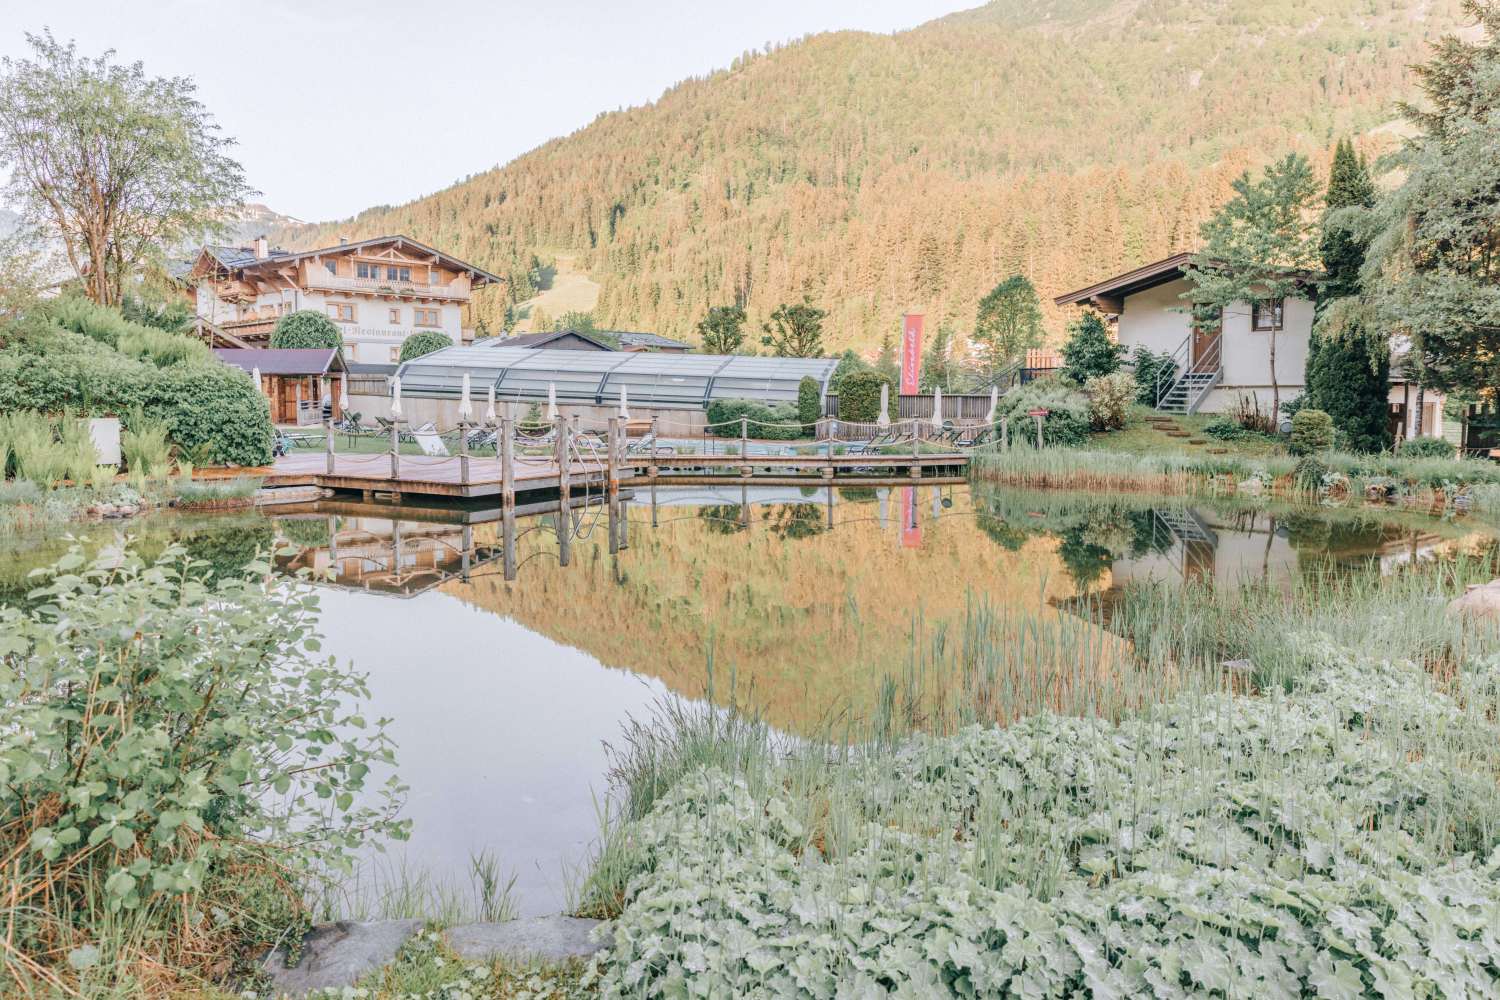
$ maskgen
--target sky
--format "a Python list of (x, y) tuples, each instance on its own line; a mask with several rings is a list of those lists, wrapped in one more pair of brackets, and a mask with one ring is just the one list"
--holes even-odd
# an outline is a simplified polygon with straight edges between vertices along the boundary
[(25, 34), (49, 30), (91, 56), (113, 47), (122, 61), (142, 61), (151, 76), (192, 76), (204, 104), (238, 145), (235, 152), (260, 200), (276, 211), (308, 221), (341, 219), (373, 205), (401, 203), (445, 187), (588, 124), (599, 113), (650, 102), (677, 81), (725, 67), (743, 52), (821, 31), (843, 29), (890, 32), (980, 4), (983, 0), (613, 0), (398, 2), (391, 0), (265, 0), (237, 7), (200, 0), (0, 0), (0, 57), (25, 55)]

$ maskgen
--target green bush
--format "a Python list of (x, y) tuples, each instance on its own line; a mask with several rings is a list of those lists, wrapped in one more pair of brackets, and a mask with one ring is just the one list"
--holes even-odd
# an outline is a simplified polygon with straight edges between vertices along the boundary
[(1134, 396), (1135, 386), (1133, 377), (1120, 371), (1111, 374), (1090, 379), (1083, 386), (1089, 401), (1089, 412), (1091, 428), (1096, 431), (1121, 430), (1125, 425), (1128, 408)]
[(1063, 364), (1060, 375), (1080, 387), (1092, 379), (1111, 375), (1119, 369), (1125, 349), (1111, 340), (1106, 325), (1096, 312), (1088, 311), (1069, 326), (1067, 339), (1062, 350)]
[(795, 440), (805, 435), (796, 409), (790, 406), (767, 406), (759, 401), (742, 399), (725, 399), (712, 401), (707, 410), (708, 431), (713, 435), (736, 439), (740, 434), (740, 418), (748, 418), (748, 437), (772, 440)]
[(1317, 453), (1309, 453), (1301, 456), (1298, 460), (1294, 469), (1293, 478), (1298, 487), (1304, 490), (1315, 491), (1321, 487), (1324, 479), (1330, 471), (1330, 466)]
[(272, 430), (267, 400), (240, 370), (213, 361), (203, 364), (188, 362), (161, 368), (127, 357), (103, 344), (52, 325), (44, 325), (11, 342), (0, 355), (0, 411), (31, 410), (52, 414), (68, 411), (87, 416), (126, 415), (139, 407), (147, 416), (167, 421), (173, 442), (186, 453), (205, 456), (209, 462), (239, 465), (264, 465), (271, 461)]
[(1429, 437), (1420, 437), (1403, 441), (1396, 449), (1396, 455), (1405, 458), (1453, 458), (1457, 449), (1453, 444), (1441, 438)]
[(422, 331), (408, 337), (402, 344), (398, 360), (404, 362), (453, 346), (453, 340), (445, 334), (437, 331)]
[(1010, 438), (1014, 441), (1036, 445), (1035, 420), (1026, 414), (1032, 409), (1045, 409), (1050, 412), (1043, 420), (1043, 444), (1048, 447), (1078, 446), (1087, 442), (1091, 423), (1088, 397), (1068, 383), (1058, 378), (1044, 378), (1035, 380), (1002, 396), (997, 409), (997, 418), (1008, 418)]
[(1246, 438), (1251, 432), (1242, 427), (1234, 420), (1223, 417), (1215, 417), (1202, 427), (1203, 434), (1222, 441), (1237, 441)]
[(1157, 402), (1157, 386), (1160, 378), (1163, 388), (1176, 377), (1178, 367), (1168, 353), (1157, 354), (1143, 347), (1137, 347), (1131, 356), (1134, 370), (1133, 374), (1136, 387), (1136, 402), (1146, 406), (1154, 407)]
[[(394, 765), (392, 744), (379, 726), (367, 730), (358, 702), (369, 697), (363, 678), (317, 655), (316, 597), (273, 577), (265, 561), (211, 585), (176, 546), (148, 565), (132, 551), (109, 553), (90, 566), (76, 546), (36, 582), (42, 599), (26, 609), (0, 606), (0, 848), (8, 859), (6, 917), (13, 946), (78, 984), (75, 996), (139, 995), (126, 978), (144, 966), (220, 978), (232, 960), (305, 928), (304, 900), (319, 878), (350, 864), (363, 844), (407, 829), (393, 820), (395, 800), (379, 791), (371, 771)], [(110, 951), (110, 926), (129, 937), (118, 955)], [(181, 934), (201, 924), (190, 944)]]
[(801, 422), (805, 425), (815, 425), (822, 415), (822, 397), (820, 383), (808, 375), (800, 380), (798, 390), (798, 415)]
[(87, 299), (71, 295), (62, 297), (48, 304), (44, 312), (60, 328), (82, 335), (116, 350), (128, 357), (148, 361), (160, 367), (186, 363), (207, 364), (216, 361), (209, 347), (180, 330), (169, 330), (153, 325), (131, 322), (118, 311), (98, 305)]
[(1301, 407), (1292, 418), (1292, 428), (1288, 446), (1289, 453), (1300, 456), (1319, 454), (1329, 450), (1333, 447), (1334, 433), (1331, 417), (1324, 411), (1308, 407)]
[(274, 349), (336, 349), (342, 346), (341, 334), (337, 325), (327, 316), (315, 310), (299, 310), (282, 316), (277, 322), (270, 339), (270, 347)]
[(895, 382), (886, 375), (872, 369), (850, 372), (839, 384), (839, 420), (851, 422), (874, 422), (879, 418), (881, 385), (889, 386), (888, 395), (893, 406), (897, 395)]

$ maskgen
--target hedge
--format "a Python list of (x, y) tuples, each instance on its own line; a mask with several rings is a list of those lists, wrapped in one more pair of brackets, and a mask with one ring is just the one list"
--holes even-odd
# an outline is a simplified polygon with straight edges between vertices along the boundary
[(437, 331), (421, 331), (407, 338), (402, 344), (398, 360), (404, 362), (453, 346), (453, 340), (445, 334)]
[(147, 415), (167, 422), (175, 445), (196, 460), (235, 465), (266, 465), (272, 460), (272, 433), (268, 402), (241, 370), (218, 364), (184, 364), (158, 368), (101, 347), (89, 353), (39, 353), (7, 352), (0, 355), (0, 410), (29, 409), (54, 413), (67, 409), (84, 415), (117, 415), (123, 419), (138, 405)]
[(855, 371), (843, 378), (839, 385), (839, 420), (850, 422), (873, 422), (878, 419), (880, 411), (881, 385), (890, 386), (889, 397), (893, 403), (897, 395), (894, 381), (886, 375), (874, 370)]
[(336, 324), (322, 313), (312, 310), (301, 310), (283, 315), (273, 330), (269, 346), (274, 349), (336, 349), (342, 346), (341, 334)]
[(790, 406), (768, 406), (755, 400), (739, 399), (724, 399), (711, 402), (707, 410), (708, 432), (721, 437), (738, 437), (740, 433), (739, 418), (744, 417), (750, 421), (748, 431), (749, 437), (767, 440), (794, 440), (805, 436), (796, 409)]

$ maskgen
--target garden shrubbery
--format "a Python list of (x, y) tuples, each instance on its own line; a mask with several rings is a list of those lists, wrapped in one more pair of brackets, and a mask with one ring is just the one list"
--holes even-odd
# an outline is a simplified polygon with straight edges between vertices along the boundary
[(725, 399), (712, 401), (707, 410), (708, 431), (716, 436), (737, 438), (740, 434), (740, 418), (748, 418), (748, 437), (770, 440), (794, 440), (803, 437), (810, 429), (805, 432), (796, 408), (789, 406), (768, 406), (755, 400)]
[(1083, 386), (1089, 401), (1090, 426), (1096, 431), (1118, 430), (1125, 426), (1128, 409), (1134, 397), (1135, 385), (1131, 375), (1120, 372), (1090, 379)]
[(1178, 366), (1167, 352), (1157, 354), (1144, 347), (1137, 346), (1131, 356), (1136, 390), (1136, 402), (1142, 405), (1153, 407), (1157, 404), (1157, 391), (1159, 383), (1163, 390), (1176, 378)]
[(1396, 455), (1405, 458), (1453, 458), (1457, 449), (1452, 443), (1441, 438), (1427, 437), (1406, 439), (1398, 445), (1395, 451)]
[(380, 728), (366, 729), (357, 701), (369, 697), (362, 678), (316, 654), (316, 600), (305, 590), (274, 579), (265, 561), (208, 583), (208, 567), (174, 546), (149, 565), (130, 551), (108, 554), (89, 566), (76, 547), (34, 584), (41, 598), (26, 609), (0, 606), (0, 851), (7, 859), (7, 891), (0, 900), (13, 949), (5, 965), (11, 987), (50, 995), (61, 982), (73, 996), (177, 995), (169, 977), (183, 974), (221, 981), (235, 960), (249, 961), (266, 946), (298, 938), (307, 921), (305, 906), (318, 880), (340, 872), (369, 838), (404, 835), (405, 826), (392, 820), (396, 800), (380, 798), (374, 769), (394, 764), (392, 745)]
[(1035, 420), (1027, 415), (1029, 410), (1044, 409), (1050, 411), (1043, 421), (1043, 444), (1047, 447), (1074, 446), (1086, 443), (1091, 425), (1089, 397), (1062, 379), (1045, 378), (1032, 381), (1002, 396), (997, 407), (997, 418), (1008, 418), (1011, 441), (1036, 444)]
[(798, 392), (798, 415), (801, 422), (805, 425), (815, 424), (822, 417), (822, 394), (819, 382), (810, 376), (806, 376), (799, 381)]
[[(172, 442), (195, 462), (261, 466), (271, 461), (272, 431), (267, 401), (241, 370), (221, 364), (206, 348), (186, 336), (129, 323), (110, 310), (65, 298), (49, 306), (46, 315), (16, 322), (4, 331), (5, 348), (0, 351), (0, 411), (31, 410), (52, 414), (68, 412), (86, 416), (116, 415), (128, 424), (130, 413), (138, 411), (167, 423)], [(118, 345), (140, 347), (140, 357), (128, 357)]]
[(1298, 409), (1292, 418), (1292, 427), (1287, 449), (1294, 456), (1316, 455), (1331, 450), (1334, 442), (1334, 430), (1331, 417), (1324, 411), (1308, 407), (1303, 407)]

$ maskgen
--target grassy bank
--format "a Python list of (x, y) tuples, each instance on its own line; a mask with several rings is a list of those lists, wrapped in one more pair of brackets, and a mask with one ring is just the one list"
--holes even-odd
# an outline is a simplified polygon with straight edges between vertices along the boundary
[[(618, 915), (600, 991), (607, 996), (736, 995), (758, 989), (777, 995), (836, 996), (852, 990), (970, 995), (1493, 995), (1500, 986), (1500, 724), (1500, 639), (1445, 615), (1443, 600), (1495, 567), (1462, 561), (1412, 570), (1388, 582), (1311, 578), (1285, 591), (1138, 590), (1107, 624), (1134, 652), (1086, 699), (1056, 680), (1041, 687), (1006, 664), (1024, 654), (988, 645), (982, 619), (947, 640), (947, 654), (965, 661), (960, 713), (905, 731), (898, 698), (868, 729), (811, 743), (781, 741), (751, 715), (678, 708), (633, 732), (616, 771), (626, 798), (594, 873), (592, 903)], [(1241, 658), (1253, 665), (1245, 677), (1220, 665)], [(1032, 710), (1040, 699), (1076, 714)]]
[(1361, 498), (1373, 492), (1392, 499), (1442, 504), (1464, 495), (1472, 509), (1500, 509), (1500, 464), (1476, 459), (1404, 458), (1388, 454), (1362, 455), (1333, 452), (1318, 456), (1327, 473), (1310, 482), (1301, 477), (1297, 458), (1287, 455), (1137, 453), (1109, 450), (1014, 447), (1006, 451), (986, 450), (974, 456), (970, 471), (976, 480), (1030, 488), (1178, 494), (1268, 493), (1287, 497), (1344, 499)]

